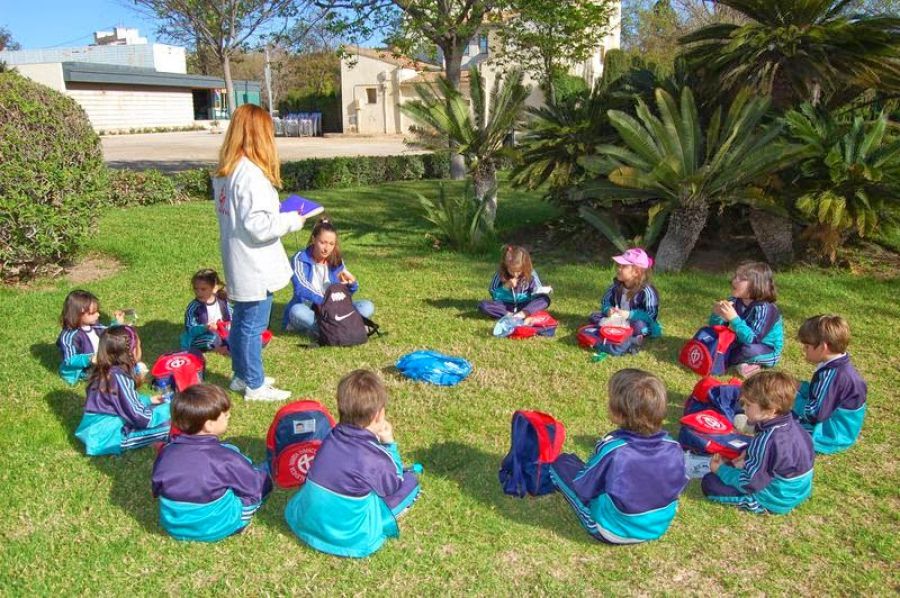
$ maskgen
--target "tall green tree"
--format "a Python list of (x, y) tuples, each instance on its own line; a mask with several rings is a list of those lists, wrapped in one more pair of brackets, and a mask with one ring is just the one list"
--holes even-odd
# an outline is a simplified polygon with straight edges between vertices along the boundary
[(476, 66), (470, 76), (471, 102), (445, 78), (439, 79), (436, 90), (426, 85), (417, 86), (418, 99), (401, 105), (401, 110), (417, 122), (413, 130), (418, 136), (415, 145), (433, 149), (446, 148), (446, 139), (453, 139), (460, 154), (464, 157), (466, 166), (473, 180), (476, 199), (484, 205), (484, 217), (487, 227), (493, 228), (497, 206), (497, 173), (501, 160), (514, 151), (506, 145), (506, 141), (521, 119), (525, 102), (530, 92), (529, 87), (522, 85), (523, 71), (516, 69), (508, 72), (504, 78), (497, 77), (490, 92), (485, 88), (485, 80)]
[(557, 0), (513, 0), (507, 11), (492, 16), (500, 43), (500, 58), (519, 66), (539, 80), (546, 91), (549, 105), (557, 104), (553, 75), (567, 71), (571, 65), (581, 63), (593, 54), (612, 27), (618, 0), (591, 0), (579, 2), (561, 2)]
[(636, 118), (622, 111), (610, 111), (608, 116), (624, 145), (600, 145), (595, 156), (584, 158), (584, 165), (600, 175), (599, 179), (585, 184), (579, 192), (583, 197), (595, 197), (611, 201), (640, 202), (651, 201), (664, 204), (663, 211), (669, 213), (667, 228), (657, 251), (657, 268), (663, 271), (677, 271), (682, 269), (707, 222), (710, 208), (714, 203), (759, 202), (761, 191), (758, 182), (792, 161), (797, 149), (779, 143), (782, 124), (778, 122), (766, 122), (769, 99), (745, 93), (739, 94), (724, 115), (722, 108), (715, 109), (704, 130), (692, 92), (685, 86), (678, 102), (662, 88), (655, 91), (657, 115), (642, 101), (638, 102)]
[(235, 54), (245, 49), (262, 35), (282, 33), (291, 21), (301, 14), (307, 17), (306, 22), (312, 25), (316, 18), (310, 19), (310, 15), (319, 15), (318, 11), (311, 11), (313, 0), (132, 0), (136, 10), (154, 17), (158, 23), (157, 33), (164, 38), (195, 47), (199, 51), (210, 51), (221, 64), (226, 84), (229, 111), (233, 113), (235, 106), (234, 88), (231, 70), (231, 61)]

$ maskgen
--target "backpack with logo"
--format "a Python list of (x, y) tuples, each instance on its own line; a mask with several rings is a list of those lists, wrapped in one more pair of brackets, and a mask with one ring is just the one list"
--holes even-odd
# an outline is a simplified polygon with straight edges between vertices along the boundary
[(298, 487), (304, 483), (310, 467), (324, 439), (335, 425), (335, 420), (327, 409), (318, 402), (310, 400), (299, 400), (284, 406), (277, 412), (268, 430), (266, 444), (268, 460), (273, 481), (282, 488)]
[(739, 399), (741, 388), (741, 382), (735, 378), (725, 383), (711, 377), (704, 377), (695, 386), (685, 403), (684, 414), (680, 421), (682, 425), (679, 435), (679, 441), (684, 448), (696, 453), (707, 454), (719, 454), (728, 459), (736, 458), (749, 443), (752, 437), (738, 432), (733, 424), (736, 415), (743, 412)]
[(157, 392), (163, 395), (169, 401), (176, 391), (181, 391), (188, 387), (203, 381), (205, 366), (205, 359), (202, 353), (196, 350), (185, 350), (162, 354), (156, 361), (150, 370), (153, 379), (152, 388)]
[[(369, 320), (371, 326), (367, 327), (366, 321), (353, 305), (352, 296), (347, 286), (342, 283), (333, 283), (325, 289), (323, 302), (316, 306), (317, 323), (319, 330), (319, 344), (326, 346), (352, 346), (366, 343), (370, 334), (377, 331), (378, 326)], [(370, 331), (372, 325), (375, 330)]]
[(702, 376), (723, 374), (727, 370), (729, 354), (736, 340), (736, 334), (726, 325), (716, 325), (701, 328), (683, 347), (679, 356), (679, 362), (689, 369)]
[(578, 329), (576, 337), (580, 345), (586, 348), (595, 350), (599, 353), (605, 353), (616, 356), (639, 352), (644, 336), (633, 334), (633, 329), (629, 326), (598, 324), (587, 324)]
[(683, 415), (688, 415), (692, 413), (709, 409), (713, 409), (724, 415), (728, 420), (733, 422), (737, 413), (744, 413), (739, 401), (741, 389), (741, 380), (733, 378), (726, 383), (712, 377), (703, 377), (695, 386), (685, 403)]
[(503, 489), (506, 494), (522, 497), (526, 495), (539, 496), (553, 492), (555, 488), (550, 477), (549, 465), (558, 458), (566, 435), (565, 424), (546, 413), (520, 410), (513, 413), (511, 429), (511, 449), (503, 460), (499, 472), (499, 480)]
[(498, 336), (514, 339), (523, 339), (537, 336), (554, 337), (559, 322), (546, 311), (540, 310), (530, 315), (531, 322), (528, 326), (524, 324), (524, 318), (515, 318), (510, 315), (505, 316), (498, 321), (494, 328), (493, 335)]

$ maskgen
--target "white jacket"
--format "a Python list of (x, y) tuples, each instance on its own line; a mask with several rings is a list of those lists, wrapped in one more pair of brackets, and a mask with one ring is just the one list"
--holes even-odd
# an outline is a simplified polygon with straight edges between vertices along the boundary
[(279, 213), (280, 204), (277, 192), (260, 168), (244, 156), (228, 177), (213, 178), (213, 190), (220, 231), (220, 246), (229, 298), (235, 301), (248, 302), (264, 300), (267, 295), (284, 287), (290, 282), (292, 271), (280, 237), (288, 233), (301, 229), (305, 221), (297, 212)]

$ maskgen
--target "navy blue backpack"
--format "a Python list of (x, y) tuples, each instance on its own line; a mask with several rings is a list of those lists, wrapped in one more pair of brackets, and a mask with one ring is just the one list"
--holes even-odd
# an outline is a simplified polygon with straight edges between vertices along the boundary
[(513, 414), (510, 451), (503, 460), (499, 472), (499, 479), (505, 493), (519, 497), (528, 495), (539, 496), (553, 492), (555, 488), (550, 477), (549, 465), (557, 459), (565, 439), (566, 433), (564, 424), (550, 415), (542, 412), (518, 410)]

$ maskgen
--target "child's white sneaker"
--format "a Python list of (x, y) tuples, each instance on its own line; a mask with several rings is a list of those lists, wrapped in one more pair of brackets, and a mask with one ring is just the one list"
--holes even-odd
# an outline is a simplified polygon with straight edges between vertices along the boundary
[[(236, 376), (234, 376), (231, 381), (229, 387), (232, 391), (239, 392), (243, 392), (246, 390), (247, 386), (245, 381)], [(263, 382), (263, 386), (270, 386), (275, 383), (275, 379), (266, 375)]]
[(271, 402), (284, 401), (290, 398), (292, 394), (291, 392), (273, 387), (265, 384), (259, 388), (255, 389), (246, 388), (244, 395), (245, 400), (252, 401), (262, 401)]

